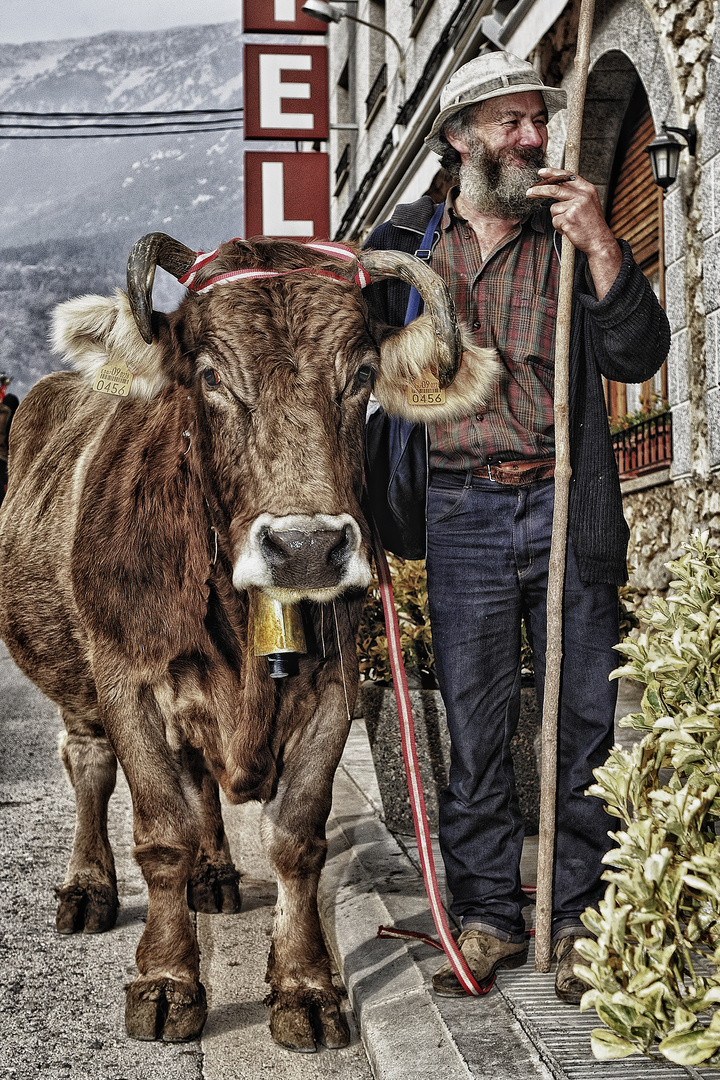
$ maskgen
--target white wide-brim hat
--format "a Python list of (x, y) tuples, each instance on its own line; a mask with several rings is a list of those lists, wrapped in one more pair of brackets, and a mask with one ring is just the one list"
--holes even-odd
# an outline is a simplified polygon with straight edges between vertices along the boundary
[(440, 111), (425, 142), (434, 152), (442, 156), (448, 145), (442, 134), (444, 125), (450, 117), (470, 106), (489, 99), (507, 95), (533, 91), (541, 93), (546, 105), (549, 118), (567, 106), (566, 90), (546, 86), (531, 64), (508, 52), (494, 51), (482, 55), (462, 66), (452, 75), (442, 92), (440, 100)]

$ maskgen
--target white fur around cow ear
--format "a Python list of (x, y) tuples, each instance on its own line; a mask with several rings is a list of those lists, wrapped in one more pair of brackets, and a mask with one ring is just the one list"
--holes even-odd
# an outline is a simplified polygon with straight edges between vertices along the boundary
[(486, 403), (499, 377), (500, 365), (496, 350), (489, 348), (477, 348), (469, 343), (463, 332), (463, 351), (461, 365), (452, 383), (445, 389), (445, 404), (417, 405), (410, 403), (408, 392), (413, 383), (434, 365), (435, 335), (430, 319), (424, 314), (384, 341), (380, 350), (381, 359), (380, 372), (374, 390), (374, 395), (388, 414), (401, 416), (414, 422), (428, 422), (456, 419), (476, 411), (478, 405)]
[(103, 365), (121, 360), (135, 375), (128, 396), (149, 399), (155, 396), (168, 381), (161, 367), (162, 352), (157, 343), (147, 345), (139, 335), (126, 294), (118, 289), (112, 297), (88, 295), (79, 297), (58, 305), (53, 312), (51, 328), (51, 344), (54, 352), (61, 354), (92, 382)]

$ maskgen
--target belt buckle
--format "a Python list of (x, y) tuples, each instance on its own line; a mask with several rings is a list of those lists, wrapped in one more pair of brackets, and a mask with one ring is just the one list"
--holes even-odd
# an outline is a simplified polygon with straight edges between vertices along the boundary
[(489, 462), (485, 464), (487, 469), (488, 475), (488, 479), (493, 482), (495, 482), (494, 479), (491, 474), (491, 467)]

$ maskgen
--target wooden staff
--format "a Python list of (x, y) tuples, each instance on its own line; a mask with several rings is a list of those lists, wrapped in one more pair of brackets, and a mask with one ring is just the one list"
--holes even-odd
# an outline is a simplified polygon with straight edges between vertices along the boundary
[[(551, 933), (557, 773), (557, 729), (562, 657), (563, 597), (566, 556), (569, 493), (571, 473), (569, 438), (569, 352), (575, 248), (563, 234), (555, 347), (555, 372), (554, 417), (556, 448), (555, 495), (547, 596), (547, 626), (546, 671), (543, 708), (540, 815), (536, 905), (536, 940), (535, 967), (538, 972), (549, 972), (551, 956)], [(578, 173), (582, 125), (595, 0), (581, 0), (572, 98), (568, 113), (568, 124), (564, 168), (572, 173)]]

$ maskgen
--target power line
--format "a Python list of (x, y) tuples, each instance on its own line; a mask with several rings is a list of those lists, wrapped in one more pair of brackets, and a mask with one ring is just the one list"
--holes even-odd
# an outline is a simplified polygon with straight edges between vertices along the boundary
[(61, 129), (59, 134), (36, 133), (31, 135), (15, 134), (4, 134), (0, 128), (0, 140), (41, 140), (82, 139), (144, 137), (152, 136), (157, 137), (172, 135), (202, 134), (206, 133), (230, 131), (237, 131), (242, 129), (242, 125), (239, 121), (235, 126), (224, 125), (215, 127), (209, 126), (166, 131), (148, 131), (141, 128), (136, 130), (128, 129), (120, 131), (98, 131), (86, 134), (66, 134)]
[[(150, 135), (179, 135), (237, 130), (242, 126), (243, 108), (230, 108), (154, 111), (126, 111), (99, 113), (89, 112), (62, 112), (0, 111), (0, 139), (35, 139), (140, 137)], [(112, 120), (124, 120), (128, 123), (113, 123)], [(33, 120), (45, 121), (40, 123), (26, 122)], [(34, 134), (21, 134), (30, 130)], [(83, 131), (93, 127), (95, 131)]]
[[(228, 121), (212, 120), (204, 121), (161, 121), (144, 124), (116, 124), (112, 123), (102, 124), (76, 124), (58, 125), (50, 127), (40, 124), (10, 124), (0, 125), (0, 130), (18, 130), (59, 131), (97, 128), (101, 130), (137, 130), (163, 128), (176, 124), (189, 130), (200, 129), (216, 123), (222, 123)], [(242, 124), (242, 117), (237, 117), (237, 123)]]
[(88, 119), (94, 118), (145, 117), (184, 116), (216, 114), (243, 113), (243, 107), (222, 109), (207, 109), (154, 111), (149, 110), (110, 112), (60, 112), (0, 111), (0, 118), (15, 116), (33, 118)]

